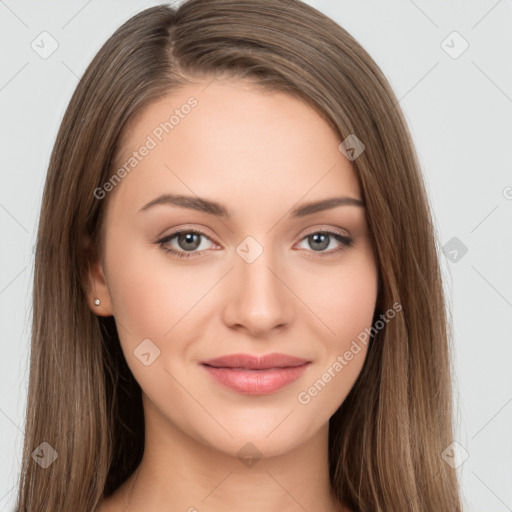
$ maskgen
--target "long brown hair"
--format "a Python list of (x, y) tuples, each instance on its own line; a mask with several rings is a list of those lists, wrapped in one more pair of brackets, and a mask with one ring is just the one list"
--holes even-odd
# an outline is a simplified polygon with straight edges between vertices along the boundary
[[(355, 511), (418, 512), (461, 511), (456, 471), (440, 457), (452, 440), (452, 425), (449, 328), (439, 266), (436, 235), (418, 161), (408, 127), (390, 85), (375, 62), (347, 31), (317, 10), (297, 0), (188, 0), (176, 9), (166, 5), (149, 8), (130, 18), (106, 41), (81, 78), (63, 118), (51, 156), (42, 203), (36, 251), (33, 294), (33, 323), (25, 439), (16, 511), (91, 511), (133, 473), (143, 455), (144, 431), (141, 391), (122, 355), (114, 318), (96, 316), (88, 307), (86, 277), (90, 255), (82, 242), (88, 237), (101, 252), (103, 215), (108, 198), (99, 201), (93, 192), (112, 176), (123, 129), (149, 104), (196, 78), (223, 76), (250, 79), (270, 90), (287, 92), (303, 99), (325, 118), (342, 140), (354, 133), (366, 148), (353, 162), (366, 207), (367, 219), (378, 262), (380, 285), (375, 318), (398, 302), (403, 311), (372, 337), (364, 366), (351, 392), (330, 420), (329, 443), (330, 480), (335, 497)], [(38, 455), (58, 458), (46, 468), (37, 463)]]

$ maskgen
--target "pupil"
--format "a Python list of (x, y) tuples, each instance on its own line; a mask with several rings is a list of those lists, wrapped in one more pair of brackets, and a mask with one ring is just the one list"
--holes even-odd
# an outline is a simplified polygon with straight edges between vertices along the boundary
[(200, 244), (200, 235), (193, 233), (186, 233), (179, 236), (179, 243), (181, 248), (185, 250), (191, 250), (196, 249)]
[(312, 247), (315, 249), (314, 243), (319, 243), (321, 247), (317, 247), (319, 251), (320, 250), (327, 248), (329, 244), (329, 235), (328, 235), (324, 233), (316, 233), (318, 234), (311, 235), (308, 237), (311, 243), (312, 241), (313, 243)]

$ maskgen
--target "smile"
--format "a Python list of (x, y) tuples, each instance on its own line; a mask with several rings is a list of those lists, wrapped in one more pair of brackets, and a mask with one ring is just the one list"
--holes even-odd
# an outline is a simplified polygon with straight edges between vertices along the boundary
[(264, 395), (273, 393), (283, 388), (299, 378), (311, 363), (309, 362), (297, 366), (262, 369), (231, 368), (221, 367), (215, 367), (204, 364), (201, 365), (216, 381), (223, 385), (240, 393), (251, 395)]

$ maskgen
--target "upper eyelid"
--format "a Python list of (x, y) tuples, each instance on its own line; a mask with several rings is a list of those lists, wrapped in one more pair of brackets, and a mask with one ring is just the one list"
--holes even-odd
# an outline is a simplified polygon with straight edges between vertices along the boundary
[(198, 234), (207, 238), (214, 243), (215, 243), (211, 236), (200, 230), (196, 228), (187, 228), (183, 229), (179, 229), (168, 234), (163, 236), (159, 237), (158, 242), (162, 242), (167, 241), (183, 233), (190, 233), (190, 232)]
[(317, 227), (306, 230), (307, 231), (303, 234), (303, 238), (310, 235), (311, 234), (321, 232), (334, 233), (347, 237), (351, 237), (351, 236), (347, 229), (330, 227), (328, 228)]

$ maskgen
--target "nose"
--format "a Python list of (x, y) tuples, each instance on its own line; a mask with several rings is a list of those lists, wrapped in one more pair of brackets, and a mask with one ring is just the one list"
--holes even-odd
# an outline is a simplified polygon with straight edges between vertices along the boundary
[(270, 251), (265, 250), (255, 261), (249, 263), (238, 257), (235, 261), (235, 267), (230, 274), (229, 279), (225, 285), (228, 290), (223, 312), (223, 319), (226, 325), (233, 329), (249, 332), (252, 336), (263, 337), (278, 328), (284, 328), (291, 323), (293, 316), (293, 294), (287, 286), (286, 272), (270, 257)]

